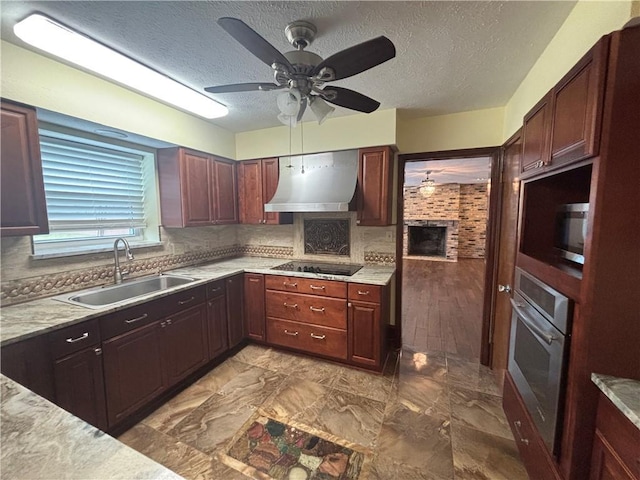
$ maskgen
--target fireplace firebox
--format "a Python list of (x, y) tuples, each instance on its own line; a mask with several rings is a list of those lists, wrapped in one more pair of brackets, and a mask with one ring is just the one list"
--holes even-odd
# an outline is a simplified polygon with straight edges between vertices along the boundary
[(446, 249), (447, 227), (437, 226), (408, 226), (408, 255), (434, 256), (439, 257), (446, 257)]

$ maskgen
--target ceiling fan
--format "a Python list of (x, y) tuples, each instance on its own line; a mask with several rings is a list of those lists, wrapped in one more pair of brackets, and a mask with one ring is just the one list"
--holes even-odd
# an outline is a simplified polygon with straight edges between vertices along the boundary
[(244, 22), (236, 18), (224, 17), (216, 21), (220, 26), (250, 52), (273, 69), (275, 83), (243, 83), (206, 87), (205, 91), (216, 94), (261, 90), (265, 91), (288, 89), (287, 98), (278, 103), (290, 105), (295, 100), (299, 104), (292, 116), (290, 107), (286, 112), (281, 108), (280, 120), (286, 123), (282, 117), (300, 121), (308, 104), (317, 116), (320, 124), (332, 109), (324, 101), (346, 108), (366, 113), (374, 112), (381, 104), (377, 101), (356, 91), (336, 86), (325, 86), (325, 83), (350, 77), (383, 63), (395, 57), (395, 47), (387, 37), (380, 36), (341, 51), (323, 60), (319, 55), (305, 50), (314, 40), (317, 30), (313, 24), (305, 21), (295, 21), (286, 26), (285, 35), (296, 50), (284, 53), (280, 52)]

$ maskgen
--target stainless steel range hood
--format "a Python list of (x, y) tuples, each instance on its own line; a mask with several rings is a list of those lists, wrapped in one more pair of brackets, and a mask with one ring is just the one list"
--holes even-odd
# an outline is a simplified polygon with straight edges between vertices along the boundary
[(264, 205), (265, 212), (327, 212), (348, 211), (349, 204), (354, 195), (357, 181), (358, 157), (358, 150), (343, 151), (306, 155), (302, 156), (280, 157), (280, 172), (279, 181), (276, 192), (271, 201)]

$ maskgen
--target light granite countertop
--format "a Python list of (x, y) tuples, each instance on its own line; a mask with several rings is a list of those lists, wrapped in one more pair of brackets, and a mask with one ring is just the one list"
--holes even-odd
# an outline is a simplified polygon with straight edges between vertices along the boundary
[(592, 373), (591, 379), (598, 387), (627, 418), (640, 430), (640, 381), (631, 379), (621, 378), (600, 374)]
[(60, 408), (1, 374), (0, 389), (2, 400), (0, 442), (2, 446), (0, 466), (3, 478), (41, 479), (46, 480), (57, 478), (72, 479), (143, 479), (178, 480), (182, 477)]
[(395, 271), (394, 267), (371, 265), (366, 265), (352, 276), (339, 276), (301, 272), (272, 270), (276, 266), (287, 262), (287, 259), (255, 257), (240, 257), (222, 261), (177, 269), (165, 272), (197, 278), (195, 282), (142, 296), (114, 305), (99, 309), (90, 309), (80, 306), (62, 302), (50, 297), (10, 306), (2, 307), (0, 311), (0, 345), (6, 345), (64, 327), (120, 310), (216, 280), (244, 272), (312, 278), (378, 285), (385, 285), (389, 283)]

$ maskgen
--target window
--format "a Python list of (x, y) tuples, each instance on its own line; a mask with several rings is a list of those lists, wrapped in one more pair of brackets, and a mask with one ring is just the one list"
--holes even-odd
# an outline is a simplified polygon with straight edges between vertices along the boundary
[(158, 243), (157, 198), (155, 176), (155, 156), (151, 150), (124, 144), (107, 142), (102, 138), (82, 133), (73, 135), (52, 130), (40, 129), (40, 143), (50, 234), (33, 236), (34, 255), (64, 255), (93, 252), (112, 248), (114, 240), (119, 237), (126, 237), (131, 245), (154, 245)]

